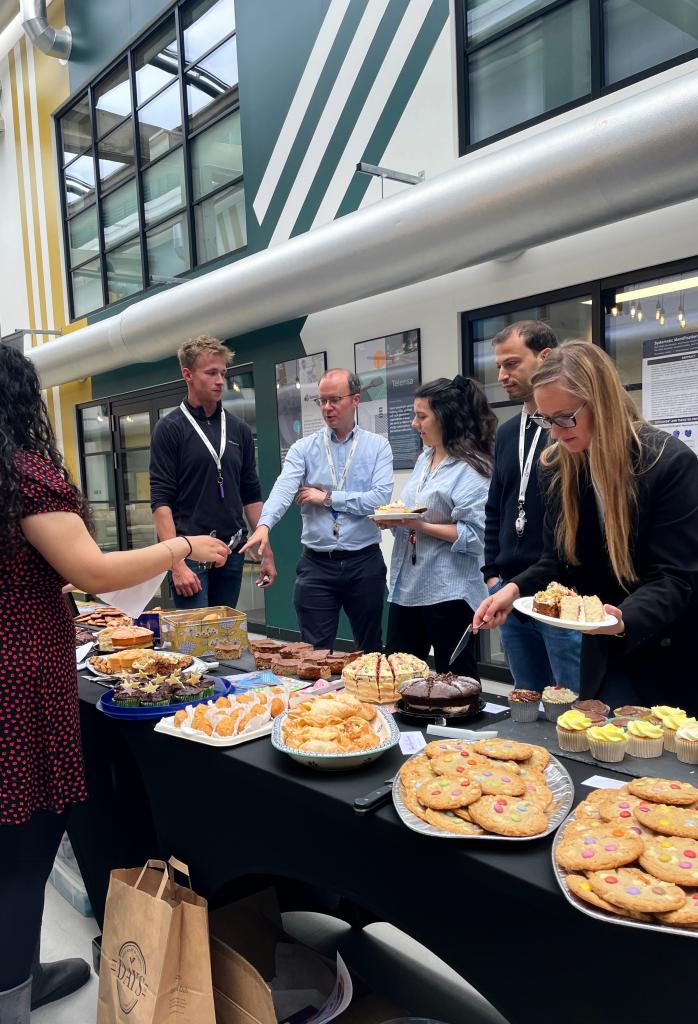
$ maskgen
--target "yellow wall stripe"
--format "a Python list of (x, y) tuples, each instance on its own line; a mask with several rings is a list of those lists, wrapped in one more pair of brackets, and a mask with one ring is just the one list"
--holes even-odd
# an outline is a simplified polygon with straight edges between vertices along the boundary
[(31, 198), (32, 208), (35, 212), (33, 228), (33, 239), (37, 271), (37, 286), (39, 301), (39, 310), (40, 326), (44, 327), (48, 325), (45, 290), (42, 286), (45, 272), (38, 218), (39, 206), (37, 183), (34, 163), (31, 157), (34, 146), (33, 128), (31, 118), (31, 106), (29, 73), (27, 55), (27, 41), (24, 37), (20, 42), (20, 57), (23, 81), (24, 109), (28, 156), (25, 172), (29, 182), (29, 193)]
[(11, 88), (13, 125), (18, 188), (24, 262), (24, 271), (30, 321), (30, 326), (35, 328), (34, 315), (34, 294), (29, 251), (28, 224), (24, 173), (22, 163), (22, 159), (18, 96), (17, 91), (17, 73), (14, 50), (8, 53), (9, 72)]

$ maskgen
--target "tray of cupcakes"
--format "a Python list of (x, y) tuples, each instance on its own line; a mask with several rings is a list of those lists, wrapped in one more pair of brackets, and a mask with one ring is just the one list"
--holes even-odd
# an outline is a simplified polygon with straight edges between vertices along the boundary
[(698, 938), (698, 788), (689, 783), (669, 778), (646, 777), (633, 779), (620, 789), (601, 789), (592, 791), (563, 824), (555, 838), (552, 853), (555, 876), (567, 900), (579, 911), (610, 924), (617, 924)]
[(523, 841), (545, 836), (553, 832), (568, 815), (574, 796), (573, 783), (564, 766), (542, 746), (496, 737), (472, 742), (450, 739), (437, 740), (427, 744), (426, 748), (403, 764), (393, 784), (393, 802), (399, 816), (407, 827), (422, 834), (444, 839), (465, 838), (469, 839)]
[(98, 709), (110, 717), (126, 719), (154, 719), (184, 708), (188, 705), (227, 695), (233, 689), (227, 680), (208, 675), (199, 670), (185, 671), (173, 670), (169, 674), (123, 673), (114, 687), (102, 695), (97, 704)]

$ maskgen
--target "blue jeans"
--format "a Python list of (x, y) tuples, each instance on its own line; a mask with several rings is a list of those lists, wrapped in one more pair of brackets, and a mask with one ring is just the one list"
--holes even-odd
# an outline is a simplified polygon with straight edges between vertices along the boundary
[[(529, 617), (520, 616), (512, 611), (500, 629), (501, 641), (516, 687), (541, 691), (546, 685), (562, 685), (579, 693), (580, 677), (580, 654), (582, 634), (578, 631), (549, 626)], [(490, 594), (496, 593), (507, 581), (501, 580), (489, 590)]]
[(240, 593), (244, 561), (244, 555), (231, 554), (223, 567), (208, 570), (201, 568), (199, 563), (189, 559), (185, 560), (187, 566), (200, 578), (201, 590), (191, 598), (177, 594), (172, 581), (171, 573), (168, 573), (168, 581), (173, 602), (177, 609), (187, 609), (223, 605), (236, 608)]

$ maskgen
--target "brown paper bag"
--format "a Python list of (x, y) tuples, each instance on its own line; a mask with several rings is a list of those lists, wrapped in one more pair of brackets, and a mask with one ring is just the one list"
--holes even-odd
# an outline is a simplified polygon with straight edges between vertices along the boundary
[(189, 878), (188, 867), (171, 857), (168, 865), (159, 860), (150, 860), (143, 869), (120, 869), (112, 871), (106, 905), (100, 969), (97, 1024), (207, 1024), (215, 1024), (209, 943), (207, 901), (195, 894), (191, 888), (175, 884), (173, 868)]

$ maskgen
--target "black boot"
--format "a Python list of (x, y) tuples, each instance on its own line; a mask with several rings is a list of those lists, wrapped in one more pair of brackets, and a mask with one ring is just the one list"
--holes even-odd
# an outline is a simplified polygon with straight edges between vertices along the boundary
[(4, 1024), (29, 1024), (30, 1020), (32, 985), (32, 979), (28, 978), (24, 983), (10, 990), (0, 991), (0, 1021)]
[(71, 958), (48, 963), (40, 963), (39, 948), (38, 944), (32, 967), (31, 1010), (35, 1010), (44, 1005), (64, 997), (74, 992), (84, 985), (90, 979), (91, 969), (87, 962), (79, 958)]

